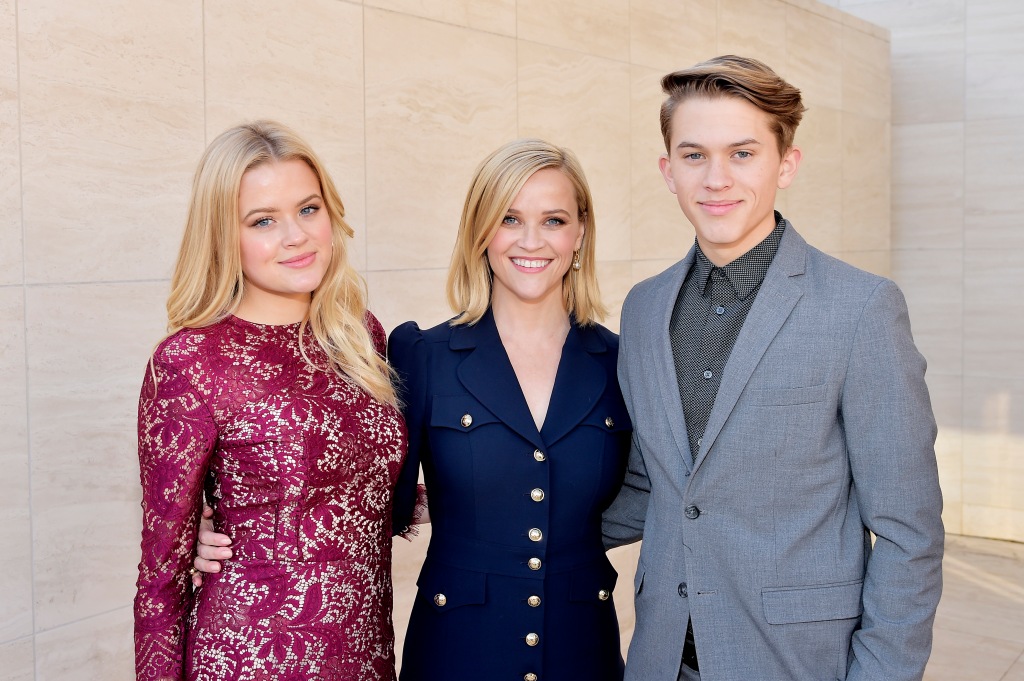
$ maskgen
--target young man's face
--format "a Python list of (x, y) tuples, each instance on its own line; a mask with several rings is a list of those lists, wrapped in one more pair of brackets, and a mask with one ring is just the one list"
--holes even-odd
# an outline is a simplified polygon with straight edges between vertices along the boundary
[(770, 116), (745, 100), (729, 96), (712, 98), (698, 97), (685, 100), (677, 106), (672, 119), (670, 150), (658, 163), (669, 189), (676, 195), (683, 212), (695, 228), (702, 251), (715, 265), (722, 266), (742, 255), (762, 241), (774, 228), (774, 204), (777, 189), (787, 187), (795, 177), (801, 156), (800, 150), (792, 146), (784, 155), (780, 155), (776, 138), (769, 126)]

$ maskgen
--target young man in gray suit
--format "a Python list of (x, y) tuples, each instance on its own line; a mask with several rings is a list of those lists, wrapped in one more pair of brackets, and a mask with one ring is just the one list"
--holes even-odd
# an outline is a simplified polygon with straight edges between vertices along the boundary
[(632, 289), (622, 309), (619, 379), (634, 426), (634, 444), (625, 486), (605, 517), (606, 542), (611, 546), (644, 539), (635, 580), (636, 625), (625, 673), (628, 681), (727, 681), (920, 680), (930, 651), (932, 623), (940, 594), (943, 532), (934, 445), (936, 428), (924, 379), (925, 362), (913, 344), (905, 300), (893, 282), (853, 268), (808, 245), (774, 208), (775, 192), (793, 182), (802, 156), (792, 139), (804, 109), (799, 91), (756, 60), (726, 55), (666, 76), (661, 121), (667, 152), (659, 161), (664, 178), (696, 232), (696, 244), (683, 261)]

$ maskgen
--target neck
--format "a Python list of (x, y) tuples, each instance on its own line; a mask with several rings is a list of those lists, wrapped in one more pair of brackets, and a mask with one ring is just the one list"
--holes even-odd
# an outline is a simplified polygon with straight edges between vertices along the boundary
[(561, 299), (527, 303), (517, 300), (510, 300), (500, 294), (492, 297), (491, 309), (499, 333), (506, 342), (517, 337), (545, 338), (550, 337), (564, 338), (570, 327), (568, 314), (562, 304)]
[(727, 265), (748, 252), (768, 237), (774, 229), (776, 224), (773, 212), (762, 224), (739, 240), (728, 243), (715, 243), (703, 238), (698, 234), (697, 241), (702, 251), (711, 263), (717, 267), (723, 267)]
[(310, 306), (310, 299), (308, 295), (301, 298), (285, 298), (274, 296), (269, 298), (246, 291), (243, 297), (234, 313), (236, 317), (254, 323), (270, 325), (284, 325), (298, 323), (303, 321), (308, 317)]

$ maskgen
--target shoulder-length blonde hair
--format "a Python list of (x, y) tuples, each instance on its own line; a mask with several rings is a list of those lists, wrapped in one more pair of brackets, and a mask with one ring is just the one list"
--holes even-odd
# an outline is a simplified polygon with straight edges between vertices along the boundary
[(595, 268), (595, 221), (592, 196), (582, 167), (573, 152), (539, 139), (519, 139), (504, 145), (488, 156), (477, 168), (466, 197), (447, 281), (447, 298), (452, 310), (460, 314), (450, 323), (473, 325), (483, 316), (491, 302), (492, 273), (486, 252), (513, 201), (529, 178), (539, 170), (553, 168), (561, 170), (569, 179), (575, 190), (578, 218), (585, 228), (579, 255), (580, 269), (570, 268), (563, 278), (562, 287), (564, 306), (580, 325), (589, 325), (604, 318), (607, 313), (601, 302)]
[(365, 283), (347, 259), (347, 245), (354, 232), (344, 219), (344, 205), (328, 173), (312, 149), (291, 129), (275, 121), (262, 120), (233, 127), (220, 134), (207, 148), (194, 175), (188, 216), (167, 302), (169, 335), (183, 328), (201, 328), (217, 322), (237, 310), (245, 289), (240, 253), (240, 217), (238, 213), (239, 188), (245, 172), (264, 163), (302, 159), (316, 175), (332, 226), (332, 259), (319, 286), (312, 293), (310, 309), (300, 328), (300, 340), (308, 328), (325, 352), (334, 371), (346, 375), (378, 400), (394, 405), (396, 400), (387, 363), (376, 351), (366, 324)]

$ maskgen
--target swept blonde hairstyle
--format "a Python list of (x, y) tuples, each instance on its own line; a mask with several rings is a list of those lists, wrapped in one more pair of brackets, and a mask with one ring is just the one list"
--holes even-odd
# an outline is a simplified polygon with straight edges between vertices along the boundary
[(452, 310), (460, 314), (450, 323), (472, 325), (479, 321), (489, 307), (491, 299), (492, 274), (486, 251), (518, 193), (533, 174), (542, 169), (554, 168), (562, 171), (574, 187), (577, 202), (578, 218), (585, 227), (582, 245), (579, 251), (581, 270), (570, 268), (563, 278), (562, 289), (565, 309), (582, 325), (590, 325), (604, 318), (608, 312), (601, 302), (595, 267), (595, 221), (592, 196), (582, 167), (572, 151), (538, 139), (519, 139), (504, 145), (488, 156), (476, 169), (464, 205), (447, 281), (447, 298)]
[(784, 155), (793, 144), (796, 130), (806, 109), (802, 102), (801, 91), (779, 76), (768, 66), (756, 59), (724, 54), (662, 77), (662, 88), (667, 97), (661, 107), (660, 124), (666, 147), (670, 152), (672, 116), (680, 103), (692, 97), (736, 97), (747, 101), (770, 116), (770, 128), (775, 135), (780, 154)]
[(238, 309), (245, 287), (240, 254), (240, 217), (238, 213), (239, 190), (243, 174), (260, 164), (302, 159), (316, 174), (332, 227), (332, 259), (319, 286), (313, 291), (308, 315), (300, 327), (300, 348), (306, 361), (312, 363), (306, 354), (302, 340), (307, 328), (325, 352), (333, 372), (345, 375), (378, 400), (393, 405), (397, 403), (387, 362), (377, 353), (365, 323), (366, 309), (365, 283), (347, 259), (348, 242), (354, 233), (344, 219), (344, 206), (332, 180), (316, 154), (294, 131), (275, 121), (261, 120), (229, 128), (207, 147), (194, 176), (188, 216), (167, 302), (168, 336), (183, 328), (202, 328), (218, 322)]

